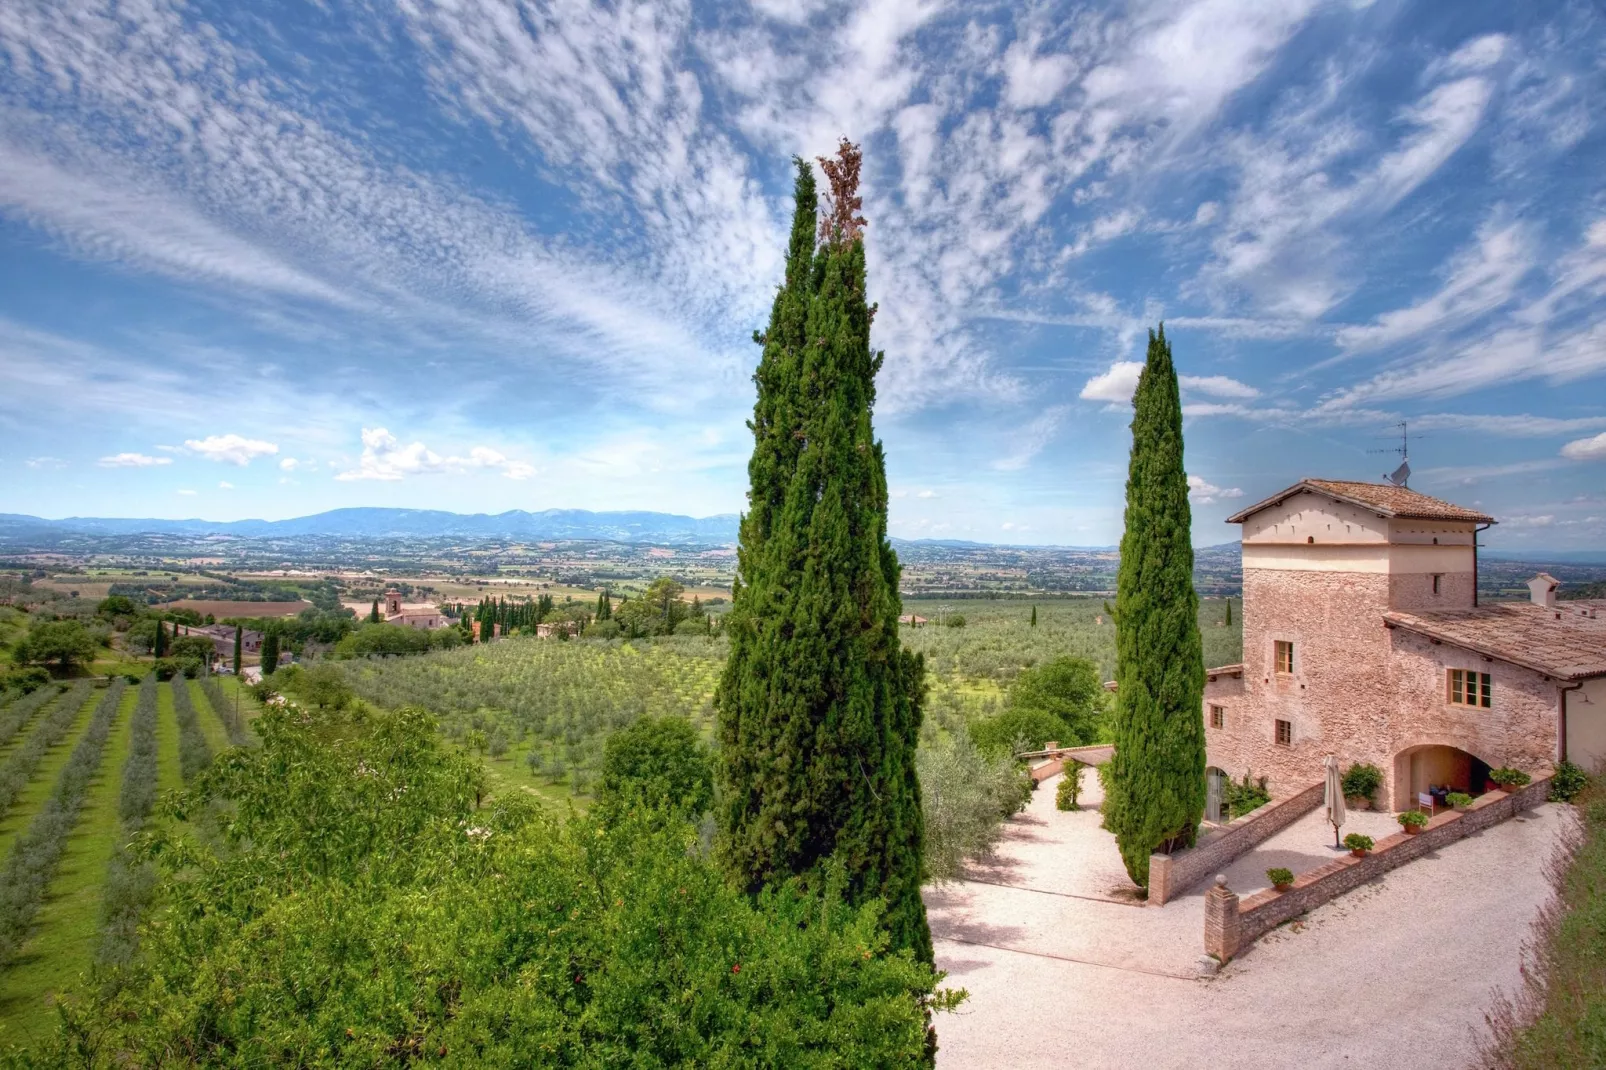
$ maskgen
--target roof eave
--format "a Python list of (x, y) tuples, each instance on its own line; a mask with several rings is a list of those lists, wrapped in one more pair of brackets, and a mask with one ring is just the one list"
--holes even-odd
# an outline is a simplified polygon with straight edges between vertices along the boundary
[(1397, 627), (1442, 643), (1447, 643), (1489, 658), (1528, 669), (1559, 681), (1572, 682), (1606, 676), (1606, 669), (1575, 672), (1559, 669), (1501, 652), (1490, 647), (1463, 639), (1428, 627), (1419, 622), (1386, 614), (1384, 619), (1388, 626)]

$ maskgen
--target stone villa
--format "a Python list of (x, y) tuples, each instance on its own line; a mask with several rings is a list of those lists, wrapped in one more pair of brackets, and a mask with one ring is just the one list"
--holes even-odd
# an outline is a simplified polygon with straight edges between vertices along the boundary
[(1478, 605), (1478, 533), (1496, 522), (1490, 516), (1394, 485), (1307, 479), (1243, 510), (1227, 522), (1242, 525), (1244, 663), (1208, 670), (1204, 704), (1208, 759), (1216, 790), (1222, 777), (1266, 776), (1273, 796), (1284, 796), (1322, 780), (1325, 755), (1336, 754), (1341, 764), (1372, 762), (1386, 775), (1377, 803), (1395, 810), (1410, 808), (1429, 790), (1482, 790), (1488, 769), (1511, 765), (1538, 776), (1564, 758), (1592, 770), (1606, 761), (1606, 600), (1556, 601), (1557, 581), (1543, 573), (1530, 582), (1531, 600)]
[(385, 591), (383, 602), (383, 614), (385, 623), (401, 626), (431, 630), (445, 626), (444, 616), (436, 606), (427, 604), (403, 604), (401, 592), (395, 589)]

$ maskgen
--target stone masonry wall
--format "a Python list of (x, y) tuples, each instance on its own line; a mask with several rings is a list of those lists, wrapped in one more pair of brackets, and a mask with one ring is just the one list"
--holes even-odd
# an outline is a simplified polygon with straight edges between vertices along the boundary
[(1299, 875), (1287, 892), (1267, 889), (1241, 900), (1220, 882), (1207, 893), (1204, 932), (1205, 950), (1222, 961), (1229, 960), (1266, 932), (1397, 867), (1543, 803), (1549, 795), (1549, 777), (1539, 779), (1515, 793), (1492, 792), (1479, 797), (1467, 812), (1442, 812), (1421, 833), (1410, 835), (1402, 832), (1383, 838), (1367, 856), (1359, 859), (1347, 854)]
[(1178, 897), (1196, 884), (1321, 805), (1324, 799), (1324, 782), (1319, 782), (1292, 796), (1271, 802), (1202, 837), (1197, 846), (1167, 855), (1154, 853), (1150, 858), (1148, 901), (1158, 907)]

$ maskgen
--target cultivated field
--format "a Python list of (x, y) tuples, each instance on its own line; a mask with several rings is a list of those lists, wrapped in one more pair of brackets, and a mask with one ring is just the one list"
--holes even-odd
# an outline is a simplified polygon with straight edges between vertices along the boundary
[(48, 685), (30, 694), (0, 696), (0, 1044), (26, 1043), (35, 1032), (51, 1028), (50, 996), (78, 980), (97, 959), (118, 960), (133, 952), (134, 924), (153, 908), (149, 875), (122, 847), (153, 818), (158, 792), (182, 787), (235, 739), (248, 740), (248, 721), (258, 710), (248, 695), (236, 694), (233, 679), (131, 684), (84, 681)]

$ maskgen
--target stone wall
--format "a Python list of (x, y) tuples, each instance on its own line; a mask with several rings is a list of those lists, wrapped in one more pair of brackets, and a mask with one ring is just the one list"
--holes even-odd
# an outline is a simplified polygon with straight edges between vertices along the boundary
[(1158, 907), (1178, 897), (1191, 887), (1324, 803), (1324, 782), (1319, 782), (1291, 796), (1271, 802), (1203, 836), (1195, 846), (1166, 855), (1153, 853), (1150, 858), (1148, 901)]
[(1347, 854), (1298, 876), (1286, 892), (1267, 889), (1240, 900), (1219, 877), (1206, 896), (1204, 934), (1206, 952), (1225, 963), (1266, 932), (1404, 864), (1543, 803), (1549, 795), (1550, 778), (1539, 779), (1515, 793), (1492, 792), (1479, 797), (1468, 811), (1440, 813), (1420, 834), (1397, 833), (1379, 841), (1372, 852), (1360, 860)]

